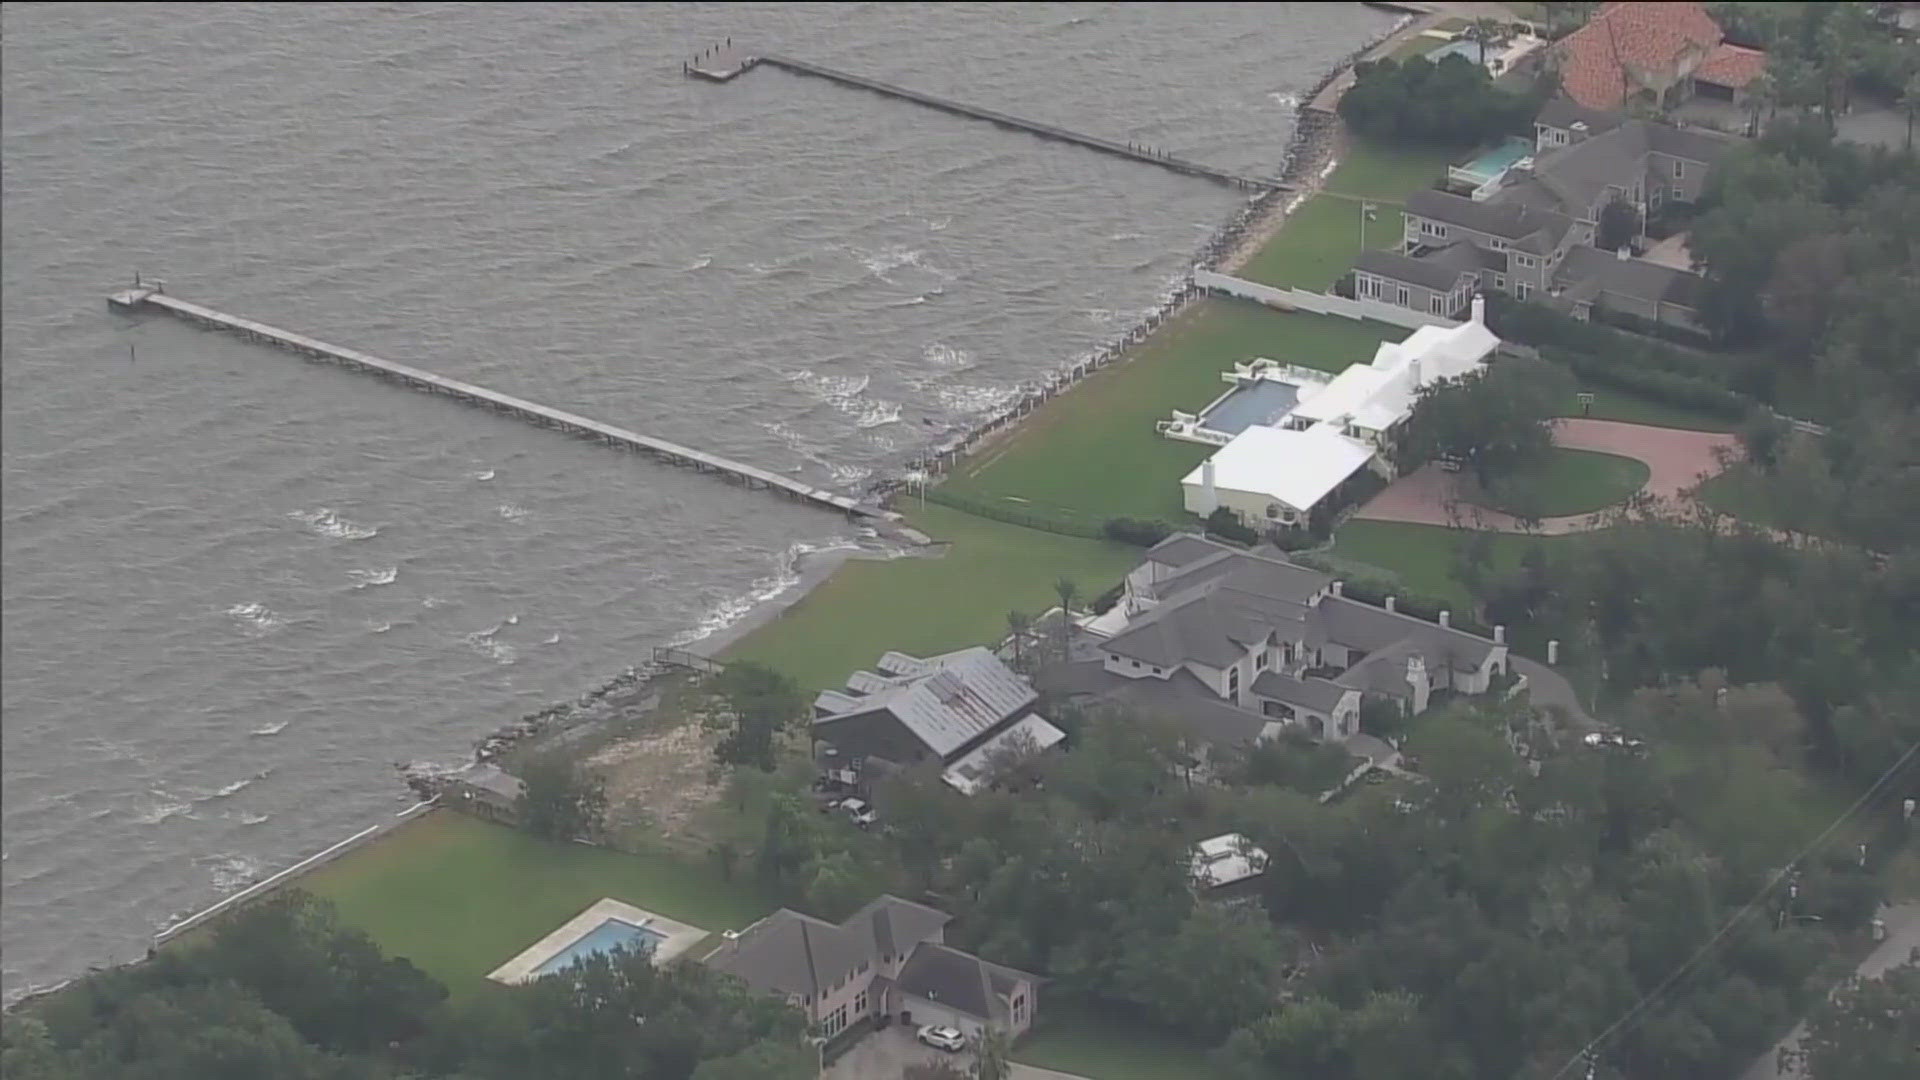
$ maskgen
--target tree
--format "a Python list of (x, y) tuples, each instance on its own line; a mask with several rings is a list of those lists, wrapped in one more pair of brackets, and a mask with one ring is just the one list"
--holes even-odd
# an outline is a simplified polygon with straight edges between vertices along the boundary
[(722, 707), (711, 712), (709, 722), (725, 731), (713, 750), (718, 763), (736, 768), (749, 767), (771, 773), (777, 765), (776, 736), (806, 714), (806, 702), (796, 683), (779, 671), (751, 661), (730, 662), (722, 672), (710, 678), (710, 690)]
[(520, 820), (529, 831), (543, 838), (563, 841), (597, 836), (603, 830), (607, 805), (604, 781), (571, 759), (555, 753), (526, 762), (521, 769), (522, 791), (516, 803)]
[(1013, 655), (1013, 667), (1018, 671), (1026, 671), (1024, 648), (1033, 626), (1033, 619), (1030, 614), (1022, 611), (1008, 611), (1006, 618)]
[(1641, 232), (1642, 222), (1640, 210), (1631, 202), (1623, 198), (1615, 198), (1602, 209), (1596, 228), (1595, 247), (1605, 250), (1617, 250), (1628, 246)]
[(1569, 380), (1564, 370), (1540, 361), (1508, 359), (1461, 378), (1442, 380), (1422, 388), (1413, 408), (1402, 446), (1405, 461), (1410, 465), (1438, 459), (1451, 459), (1463, 463), (1483, 488), (1503, 478), (1543, 466), (1552, 444), (1552, 422), (1568, 395)]
[(1009, 1038), (1004, 1030), (997, 1028), (988, 1028), (979, 1039), (975, 1072), (976, 1080), (1010, 1080), (1012, 1073)]
[(1910, 75), (1902, 87), (1899, 105), (1905, 119), (1905, 135), (1904, 150), (1911, 155), (1913, 148), (1913, 135), (1916, 117), (1920, 115), (1920, 71)]
[(1070, 651), (1073, 626), (1071, 619), (1071, 609), (1074, 602), (1079, 596), (1079, 586), (1069, 578), (1061, 577), (1055, 581), (1053, 588), (1058, 602), (1058, 617), (1056, 626), (1058, 655), (1061, 663), (1070, 661)]
[(1389, 59), (1356, 63), (1355, 81), (1337, 105), (1341, 118), (1363, 135), (1384, 141), (1447, 146), (1466, 146), (1493, 140), (1526, 127), (1538, 106), (1533, 100), (1496, 88), (1484, 67), (1459, 55), (1449, 55), (1437, 64), (1418, 56), (1399, 62)]
[(1501, 45), (1510, 40), (1511, 36), (1508, 26), (1504, 21), (1490, 17), (1480, 17), (1474, 19), (1462, 34), (1463, 38), (1476, 43), (1478, 47), (1479, 65), (1484, 69), (1487, 63), (1487, 52), (1490, 47)]
[(1920, 1074), (1920, 963), (1909, 962), (1873, 979), (1849, 978), (1809, 1019), (1807, 1032), (1798, 1045), (1796, 1056), (1804, 1062), (1809, 1080), (1902, 1080)]
[(819, 1050), (799, 1040), (764, 1039), (753, 1043), (741, 1051), (724, 1057), (706, 1059), (693, 1072), (689, 1080), (814, 1080), (819, 1074)]
[(1263, 1014), (1271, 1006), (1280, 956), (1280, 945), (1269, 922), (1244, 910), (1203, 903), (1195, 906), (1176, 933), (1130, 955), (1125, 966), (1133, 997), (1164, 1023), (1199, 1040), (1214, 1041)]

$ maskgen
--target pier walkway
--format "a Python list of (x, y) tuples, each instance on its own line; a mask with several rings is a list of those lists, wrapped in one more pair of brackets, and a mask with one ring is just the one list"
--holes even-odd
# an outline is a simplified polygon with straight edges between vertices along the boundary
[(909, 89), (806, 61), (773, 54), (753, 54), (729, 44), (712, 48), (685, 64), (684, 73), (724, 83), (763, 63), (796, 74), (813, 76), (937, 109), (951, 114), (977, 119), (1077, 146), (1256, 191), (1291, 190), (1293, 186), (1276, 179), (1246, 175), (1173, 156), (1155, 148), (1090, 135)]
[(294, 333), (165, 294), (156, 287), (142, 287), (111, 294), (110, 306), (127, 311), (160, 309), (206, 327), (233, 331), (250, 340), (273, 345), (310, 358), (331, 362), (398, 381), (406, 386), (487, 407), (532, 423), (649, 455), (668, 463), (718, 475), (749, 488), (762, 488), (850, 516), (892, 520), (894, 515), (880, 507), (748, 465), (471, 384)]

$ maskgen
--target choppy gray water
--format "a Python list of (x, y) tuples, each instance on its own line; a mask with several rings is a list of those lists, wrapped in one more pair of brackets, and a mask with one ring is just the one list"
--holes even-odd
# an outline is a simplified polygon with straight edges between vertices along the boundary
[(682, 80), (679, 60), (723, 37), (1242, 170), (1277, 170), (1296, 94), (1387, 21), (1354, 5), (547, 6), (543, 5), (7, 5), (4, 10), (4, 175), (4, 989), (8, 996), (138, 952), (155, 927), (402, 807), (393, 761), (460, 762), (481, 733), (599, 683), (662, 642), (707, 633), (792, 582), (796, 554), (851, 539), (836, 518), (170, 321), (109, 315), (102, 296), (140, 270), (181, 296), (811, 479), (850, 488), (1113, 334), (1157, 298), (1239, 196), (1218, 186), (769, 69), (722, 87)]

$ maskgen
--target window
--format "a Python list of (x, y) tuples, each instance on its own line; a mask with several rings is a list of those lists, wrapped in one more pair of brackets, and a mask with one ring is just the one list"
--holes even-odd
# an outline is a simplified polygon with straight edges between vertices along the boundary
[(1444, 224), (1422, 219), (1420, 225), (1420, 231), (1426, 235), (1437, 238), (1445, 238), (1448, 234), (1448, 227)]
[(1142, 663), (1137, 660), (1132, 660), (1131, 663), (1132, 668), (1137, 670), (1143, 667)]
[(1014, 1019), (1017, 1023), (1024, 1020), (1026, 1008), (1026, 1001), (1024, 994), (1015, 996), (1013, 1003), (1013, 1013)]
[(1397, 286), (1396, 295), (1396, 301), (1399, 306), (1410, 307), (1410, 294), (1409, 290), (1405, 285)]
[(822, 1023), (822, 1034), (828, 1038), (835, 1036), (847, 1026), (848, 1012), (846, 1005), (842, 1005), (824, 1019)]
[(1281, 515), (1281, 506), (1276, 503), (1270, 503), (1265, 510), (1266, 516), (1270, 519), (1278, 519)]
[(1269, 654), (1268, 650), (1262, 649), (1255, 657), (1255, 662), (1256, 670), (1263, 670), (1268, 666), (1269, 660)]
[(1516, 285), (1516, 297), (1523, 301), (1527, 299), (1532, 289), (1528, 283), (1519, 281)]
[(1522, 268), (1534, 268), (1537, 264), (1536, 257), (1522, 253), (1515, 256), (1518, 263)]
[(1676, 185), (1671, 190), (1672, 199), (1676, 201), (1684, 201), (1685, 195), (1683, 188)]
[(1504, 275), (1495, 274), (1494, 277), (1494, 284), (1497, 289), (1504, 290), (1507, 288), (1507, 281)]
[(1492, 238), (1490, 245), (1492, 250), (1497, 251), (1506, 251), (1509, 247), (1505, 240), (1498, 238)]
[(1445, 304), (1444, 298), (1440, 295), (1434, 294), (1429, 296), (1429, 303), (1430, 313), (1436, 315), (1442, 315)]
[(1228, 669), (1228, 696), (1237, 696), (1239, 691), (1240, 679), (1238, 666)]
[(1684, 162), (1678, 159), (1674, 160), (1673, 177), (1679, 179), (1684, 177)]
[(869, 992), (866, 990), (861, 990), (857, 995), (854, 1007), (855, 1013), (864, 1015), (869, 1012)]

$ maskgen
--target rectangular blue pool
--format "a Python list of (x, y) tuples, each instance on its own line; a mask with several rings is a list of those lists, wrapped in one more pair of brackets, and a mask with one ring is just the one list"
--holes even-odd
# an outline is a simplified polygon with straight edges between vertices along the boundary
[(617, 947), (624, 947), (633, 951), (652, 952), (667, 936), (650, 929), (616, 918), (608, 918), (533, 970), (533, 977), (541, 977), (563, 971), (580, 958), (608, 952)]
[(1533, 143), (1518, 137), (1512, 137), (1500, 146), (1486, 152), (1464, 165), (1456, 167), (1460, 173), (1473, 178), (1477, 183), (1484, 183), (1495, 179), (1520, 160), (1533, 152)]
[(1271, 426), (1287, 414), (1297, 402), (1298, 390), (1294, 385), (1265, 379), (1244, 381), (1200, 417), (1200, 427), (1230, 435), (1237, 435), (1254, 425)]

